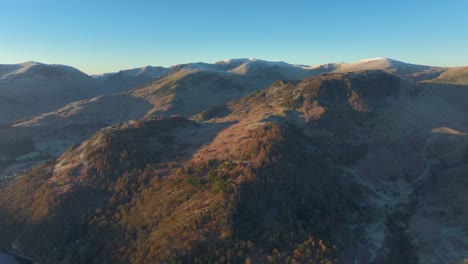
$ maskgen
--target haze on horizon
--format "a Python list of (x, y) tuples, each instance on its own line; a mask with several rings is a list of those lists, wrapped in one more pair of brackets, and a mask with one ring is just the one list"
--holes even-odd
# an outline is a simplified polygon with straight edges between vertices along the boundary
[(314, 65), (337, 61), (351, 62), (366, 58), (386, 57), (411, 63), (438, 66), (460, 66), (468, 64), (468, 18), (465, 13), (468, 8), (468, 2), (460, 0), (447, 2), (433, 1), (405, 1), (399, 0), (390, 2), (364, 1), (357, 2), (342, 1), (314, 3), (307, 1), (257, 1), (253, 3), (243, 0), (228, 3), (210, 0), (201, 2), (180, 1), (174, 2), (134, 1), (115, 1), (108, 3), (89, 1), (68, 1), (47, 0), (43, 1), (5, 1), (0, 10), (0, 27), (2, 34), (0, 40), (0, 64), (18, 63), (30, 61), (71, 65), (91, 75), (148, 65), (165, 66), (198, 61), (213, 62), (228, 58), (246, 58), (253, 57), (266, 60), (281, 60), (290, 63)]

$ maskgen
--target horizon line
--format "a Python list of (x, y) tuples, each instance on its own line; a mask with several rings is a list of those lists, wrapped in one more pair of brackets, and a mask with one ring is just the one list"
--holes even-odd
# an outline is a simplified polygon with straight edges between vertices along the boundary
[(257, 58), (248, 57), (230, 58), (225, 59), (217, 60), (213, 62), (199, 61), (195, 61), (182, 63), (178, 63), (166, 66), (167, 65), (162, 65), (150, 64), (142, 66), (135, 66), (126, 67), (113, 71), (104, 71), (100, 73), (91, 73), (85, 70), (80, 69), (80, 67), (72, 66), (71, 64), (55, 63), (43, 62), (32, 60), (15, 63), (1, 63), (0, 65), (21, 65), (29, 63), (34, 63), (53, 66), (64, 66), (73, 68), (91, 77), (98, 76), (115, 73), (122, 71), (137, 69), (141, 69), (147, 67), (159, 67), (168, 68), (175, 67), (180, 65), (189, 64), (203, 63), (208, 64), (214, 64), (224, 62), (231, 60), (244, 60), (255, 61), (276, 62), (278, 63), (283, 62), (295, 66), (313, 67), (322, 65), (339, 63), (346, 64), (376, 60), (387, 60), (405, 63), (406, 64), (424, 66), (430, 67), (451, 68), (467, 67), (468, 64), (464, 65), (446, 66), (437, 65), (433, 64), (423, 64), (412, 62), (407, 62), (403, 60), (395, 59), (382, 56), (384, 57), (380, 57), (366, 58), (350, 62), (340, 61), (332, 61), (324, 63), (314, 64), (292, 63), (285, 60), (268, 60)]

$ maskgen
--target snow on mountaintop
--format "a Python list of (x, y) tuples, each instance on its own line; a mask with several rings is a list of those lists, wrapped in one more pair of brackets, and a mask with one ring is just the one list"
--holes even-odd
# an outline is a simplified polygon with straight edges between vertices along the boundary
[(214, 64), (223, 64), (240, 63), (245, 63), (252, 60), (256, 60), (257, 59), (249, 58), (242, 58), (234, 59), (230, 58), (232, 59), (226, 59), (222, 61), (217, 62)]
[(388, 61), (392, 61), (391, 59), (383, 57), (379, 57), (375, 58), (371, 58), (359, 60), (362, 62), (376, 61), (381, 60), (379, 61), (383, 60)]
[(355, 62), (351, 63), (347, 63), (340, 66), (335, 72), (341, 73), (346, 72), (354, 72), (366, 70), (383, 70), (396, 73), (396, 72), (409, 74), (414, 72), (423, 71), (432, 67), (428, 66), (411, 64), (387, 58), (380, 57), (376, 58), (365, 59)]
[(214, 64), (226, 64), (241, 63), (245, 63), (259, 61), (263, 61), (256, 58), (229, 58), (224, 60), (215, 62)]
[(214, 64), (224, 64), (243, 63), (250, 63), (248, 62), (256, 63), (269, 64), (273, 65), (278, 64), (286, 64), (291, 65), (283, 61), (272, 61), (262, 60), (255, 58), (239, 58), (237, 59), (226, 59), (222, 61), (217, 62)]
[(58, 64), (45, 64), (37, 62), (31, 61), (18, 64), (8, 64), (0, 65), (0, 79), (6, 79), (14, 77), (28, 74), (29, 77), (45, 76), (46, 75), (57, 74), (64, 75), (62, 74), (70, 75), (68, 74), (76, 75), (80, 75), (83, 77), (87, 75), (75, 68), (69, 66)]

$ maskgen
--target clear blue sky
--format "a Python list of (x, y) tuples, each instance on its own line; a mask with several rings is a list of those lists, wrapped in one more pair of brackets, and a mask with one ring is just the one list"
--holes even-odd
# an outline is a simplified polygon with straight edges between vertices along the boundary
[(36, 61), (71, 65), (88, 73), (99, 73), (150, 65), (168, 66), (181, 63), (199, 61), (212, 62), (228, 58), (251, 57), (269, 60), (283, 60), (288, 62), (312, 65), (337, 61), (349, 62), (372, 57), (387, 57), (414, 63), (445, 66), (468, 65), (468, 0), (431, 1), (397, 0), (312, 1), (198, 0), (111, 1), (97, 0), (0, 0), (0, 64)]

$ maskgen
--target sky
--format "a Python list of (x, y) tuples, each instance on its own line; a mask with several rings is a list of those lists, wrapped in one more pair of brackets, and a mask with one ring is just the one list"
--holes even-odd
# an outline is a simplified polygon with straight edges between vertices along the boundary
[(412, 63), (439, 66), (457, 66), (468, 65), (468, 0), (431, 1), (413, 0), (353, 0), (264, 1), (244, 0), (231, 1), (215, 0), (129, 0), (125, 1), (85, 0), (0, 0), (0, 64), (10, 64), (28, 61), (70, 65), (90, 74), (97, 74), (150, 65), (167, 66), (190, 62), (214, 62), (229, 58), (255, 58), (276, 61), (280, 60), (296, 64), (316, 65), (331, 62), (351, 62), (366, 58), (385, 57)]

